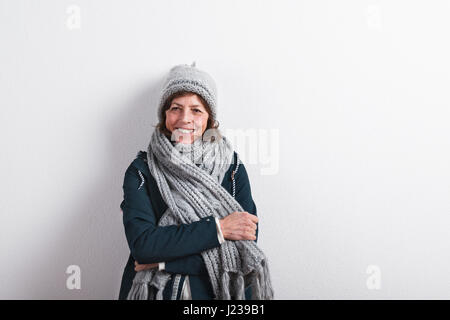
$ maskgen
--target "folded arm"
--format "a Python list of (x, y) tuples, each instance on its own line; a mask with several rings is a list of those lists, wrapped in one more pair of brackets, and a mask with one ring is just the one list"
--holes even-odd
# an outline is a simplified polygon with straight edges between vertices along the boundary
[[(192, 275), (207, 274), (207, 271), (201, 254), (192, 255), (183, 257), (159, 264), (160, 270), (164, 269), (169, 272), (175, 273)], [(257, 215), (257, 209), (252, 196), (250, 183), (247, 172), (244, 165), (241, 163), (235, 177), (236, 179), (236, 199), (241, 205), (244, 210), (254, 215)], [(218, 229), (218, 240), (220, 244), (225, 241), (220, 233), (220, 223)], [(257, 242), (258, 236), (258, 224), (257, 224), (255, 244)], [(215, 221), (219, 221), (217, 217)]]
[(124, 199), (120, 206), (123, 212), (123, 222), (127, 241), (133, 258), (141, 264), (147, 264), (165, 261), (166, 269), (170, 261), (184, 257), (193, 255), (220, 245), (218, 237), (216, 224), (213, 216), (203, 218), (193, 223), (167, 226), (157, 226), (156, 217), (151, 204), (149, 196), (145, 188), (140, 188), (141, 183), (141, 179), (135, 166), (131, 164), (126, 171), (123, 185)]

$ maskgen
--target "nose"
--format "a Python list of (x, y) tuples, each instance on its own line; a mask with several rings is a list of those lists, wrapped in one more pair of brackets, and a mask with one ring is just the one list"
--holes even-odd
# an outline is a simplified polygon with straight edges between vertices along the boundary
[(192, 115), (190, 111), (188, 108), (184, 108), (180, 116), (180, 121), (187, 124), (192, 122)]

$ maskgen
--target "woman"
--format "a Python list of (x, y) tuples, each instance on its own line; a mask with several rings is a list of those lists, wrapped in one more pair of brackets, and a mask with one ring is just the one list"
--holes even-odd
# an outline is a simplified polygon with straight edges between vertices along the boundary
[(217, 102), (215, 81), (206, 73), (196, 68), (194, 64), (190, 65), (179, 65), (172, 68), (165, 82), (158, 110), (159, 122), (154, 131), (146, 153), (141, 150), (126, 171), (123, 185), (124, 199), (121, 205), (126, 237), (131, 252), (123, 275), (119, 299), (274, 299), (266, 256), (257, 245), (257, 224), (256, 207), (252, 198), (248, 176), (245, 169), (226, 137), (222, 136), (218, 130), (216, 106)]

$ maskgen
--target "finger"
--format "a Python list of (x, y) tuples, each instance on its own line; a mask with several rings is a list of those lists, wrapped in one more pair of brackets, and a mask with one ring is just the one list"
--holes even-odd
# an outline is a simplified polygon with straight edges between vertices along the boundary
[(254, 223), (258, 223), (259, 220), (257, 216), (249, 213), (248, 214), (250, 218)]
[(246, 230), (247, 233), (251, 235), (255, 234), (256, 231), (257, 230), (251, 227), (247, 227)]
[(257, 228), (256, 222), (255, 224), (253, 221), (248, 221), (250, 222), (247, 222), (246, 226), (251, 229), (254, 230), (258, 229)]
[(254, 234), (250, 233), (246, 233), (244, 239), (245, 240), (255, 240), (256, 238), (256, 236)]
[(247, 239), (250, 240), (255, 240), (253, 239), (257, 236), (253, 233), (247, 233)]
[(253, 221), (248, 220), (244, 223), (244, 227), (254, 230), (258, 229), (257, 228), (256, 222), (255, 224)]
[(247, 240), (253, 239), (254, 235), (254, 232), (248, 229), (244, 232), (243, 237), (246, 241)]

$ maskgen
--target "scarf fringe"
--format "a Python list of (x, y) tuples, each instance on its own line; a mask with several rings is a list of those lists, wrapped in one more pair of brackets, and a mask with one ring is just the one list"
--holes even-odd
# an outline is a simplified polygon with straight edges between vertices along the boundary
[(128, 294), (127, 299), (128, 300), (145, 300), (149, 298), (149, 287), (148, 283), (137, 283), (133, 282), (132, 286)]
[[(222, 274), (219, 299), (224, 300), (246, 300), (245, 293), (246, 284), (251, 285), (251, 300), (273, 300), (274, 296), (274, 291), (271, 283), (270, 274), (267, 257), (261, 261), (258, 267), (247, 275), (245, 275), (240, 271), (236, 272), (226, 271)], [(153, 277), (152, 272), (143, 273), (144, 277), (137, 277), (133, 282), (127, 297), (128, 300), (163, 300), (163, 292), (166, 284), (170, 276), (169, 274), (161, 280), (155, 281), (158, 277)]]
[(223, 273), (221, 280), (221, 292), (220, 290), (221, 297), (218, 299), (227, 300), (246, 300), (245, 293), (246, 283), (250, 284), (252, 293), (251, 300), (273, 300), (274, 296), (274, 291), (271, 283), (269, 267), (266, 259), (262, 260), (258, 268), (251, 272), (248, 276), (244, 276), (242, 272), (235, 272), (227, 271)]
[(252, 287), (252, 300), (273, 300), (274, 296), (274, 292), (271, 281), (270, 277), (270, 273), (268, 264), (267, 259), (262, 260), (260, 265), (256, 273), (252, 273), (251, 279)]
[(134, 280), (133, 280), (131, 288), (127, 296), (127, 300), (163, 300), (163, 292), (166, 284), (171, 277), (172, 276), (168, 273), (161, 272), (159, 278), (156, 272), (152, 270), (153, 271), (141, 271), (137, 273)]
[(230, 288), (230, 277), (228, 272), (227, 271), (223, 273), (222, 278), (222, 299), (225, 300), (231, 300), (231, 296), (229, 286)]

